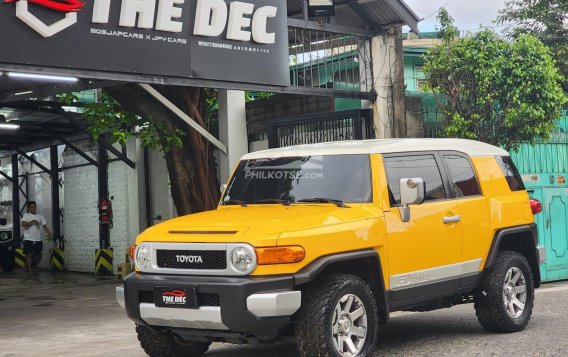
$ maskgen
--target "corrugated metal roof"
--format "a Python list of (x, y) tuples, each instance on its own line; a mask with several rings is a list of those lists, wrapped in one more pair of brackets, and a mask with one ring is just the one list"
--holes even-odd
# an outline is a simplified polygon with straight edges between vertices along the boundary
[[(417, 25), (421, 19), (413, 12), (403, 0), (336, 0), (336, 15), (335, 20), (337, 25), (365, 28), (374, 28), (373, 22), (382, 28), (387, 29), (394, 26), (407, 25), (415, 32), (418, 32)], [(302, 15), (303, 0), (287, 0), (288, 8), (288, 16), (296, 18)], [(364, 19), (356, 9), (358, 6), (369, 19)]]

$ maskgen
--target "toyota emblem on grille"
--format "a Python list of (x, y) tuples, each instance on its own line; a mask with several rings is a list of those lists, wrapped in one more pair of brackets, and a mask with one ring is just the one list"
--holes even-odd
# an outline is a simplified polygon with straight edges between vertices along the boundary
[(203, 263), (202, 257), (198, 255), (176, 255), (176, 261), (179, 263)]

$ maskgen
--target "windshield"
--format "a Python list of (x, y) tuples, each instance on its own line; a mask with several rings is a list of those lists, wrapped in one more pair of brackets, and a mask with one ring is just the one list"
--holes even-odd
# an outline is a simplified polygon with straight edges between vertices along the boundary
[(289, 157), (270, 159), (260, 159), (241, 161), (230, 182), (222, 200), (225, 205), (234, 202), (254, 203), (256, 201), (265, 201), (260, 203), (276, 203), (265, 200), (274, 200), (294, 203), (305, 199), (324, 198), (354, 203), (370, 202), (372, 198), (370, 164), (369, 155), (331, 155), (327, 156)]

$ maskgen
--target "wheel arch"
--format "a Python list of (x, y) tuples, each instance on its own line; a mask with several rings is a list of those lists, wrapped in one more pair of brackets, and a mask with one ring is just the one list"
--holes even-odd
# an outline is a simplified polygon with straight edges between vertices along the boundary
[(537, 289), (541, 284), (541, 279), (539, 263), (539, 259), (537, 251), (538, 236), (537, 229), (535, 224), (534, 224), (515, 227), (500, 230), (495, 234), (484, 268), (487, 269), (493, 266), (498, 252), (504, 250), (515, 251), (525, 256), (529, 263), (533, 273), (534, 285)]
[(314, 261), (294, 275), (294, 285), (302, 289), (309, 285), (312, 281), (323, 276), (333, 274), (351, 274), (357, 276), (365, 281), (369, 286), (373, 292), (377, 305), (379, 324), (387, 324), (389, 317), (389, 311), (382, 269), (381, 260), (378, 254), (375, 250), (365, 250), (361, 251), (344, 253), (322, 257)]

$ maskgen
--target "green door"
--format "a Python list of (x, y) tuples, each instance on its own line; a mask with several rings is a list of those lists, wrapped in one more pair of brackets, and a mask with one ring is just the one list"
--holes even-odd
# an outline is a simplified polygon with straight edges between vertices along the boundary
[(544, 235), (544, 242), (547, 252), (547, 260), (544, 266), (546, 278), (543, 280), (550, 281), (568, 278), (568, 188), (554, 188), (546, 187), (541, 190), (544, 197), (543, 205), (545, 209), (543, 210), (544, 230), (540, 230)]

